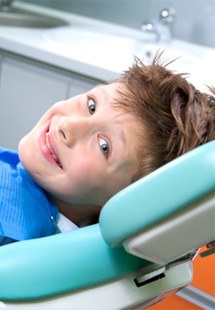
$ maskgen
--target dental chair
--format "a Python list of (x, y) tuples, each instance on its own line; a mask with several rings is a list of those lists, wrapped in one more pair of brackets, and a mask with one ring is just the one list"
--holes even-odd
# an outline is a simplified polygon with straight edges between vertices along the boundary
[(98, 224), (93, 225), (73, 231), (39, 239), (29, 240), (0, 247), (0, 309), (32, 309), (95, 310), (144, 309), (174, 294), (192, 282), (192, 262), (200, 247), (208, 244), (215, 239), (215, 140), (185, 154), (124, 189), (109, 200), (102, 210)]

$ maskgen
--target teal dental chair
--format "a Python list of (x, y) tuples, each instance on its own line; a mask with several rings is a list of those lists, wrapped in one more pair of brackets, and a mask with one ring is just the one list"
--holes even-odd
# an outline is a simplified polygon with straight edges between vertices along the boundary
[(97, 310), (143, 309), (168, 297), (191, 283), (192, 279), (192, 261), (201, 246), (208, 244), (215, 239), (215, 140), (191, 151), (162, 167), (118, 193), (108, 201), (102, 210), (98, 224), (86, 227), (70, 232), (39, 239), (29, 240), (0, 247), (0, 309), (12, 310), (17, 309), (30, 309)]

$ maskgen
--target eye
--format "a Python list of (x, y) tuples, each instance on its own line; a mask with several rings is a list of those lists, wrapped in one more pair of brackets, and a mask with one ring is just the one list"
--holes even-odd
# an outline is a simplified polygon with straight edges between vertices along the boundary
[(105, 139), (101, 138), (99, 138), (99, 145), (101, 150), (105, 157), (108, 157), (110, 150), (109, 144)]
[(96, 110), (96, 105), (95, 101), (91, 98), (92, 99), (89, 99), (87, 103), (90, 114), (94, 114)]

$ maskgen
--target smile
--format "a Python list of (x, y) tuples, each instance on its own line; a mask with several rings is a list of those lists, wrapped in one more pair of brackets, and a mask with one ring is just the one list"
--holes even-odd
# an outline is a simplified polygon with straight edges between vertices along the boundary
[(45, 138), (46, 145), (48, 149), (49, 150), (52, 157), (59, 167), (60, 166), (62, 168), (61, 162), (60, 161), (54, 150), (54, 149), (50, 143), (50, 136), (49, 132), (46, 132), (46, 138), (45, 136), (46, 140)]
[(62, 170), (62, 166), (60, 160), (58, 156), (57, 151), (54, 145), (54, 142), (52, 142), (52, 137), (49, 131), (49, 130), (45, 132), (42, 141), (41, 148), (43, 153), (48, 160), (48, 161), (57, 164)]

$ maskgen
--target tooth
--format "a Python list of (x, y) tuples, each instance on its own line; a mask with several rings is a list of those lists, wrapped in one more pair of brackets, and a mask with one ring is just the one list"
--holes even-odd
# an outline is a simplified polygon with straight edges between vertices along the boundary
[(49, 142), (48, 138), (49, 136), (48, 131), (46, 134), (46, 144), (49, 150), (51, 151), (50, 143)]
[(55, 160), (56, 162), (57, 160), (57, 158), (55, 154), (53, 153), (52, 152), (52, 156)]

